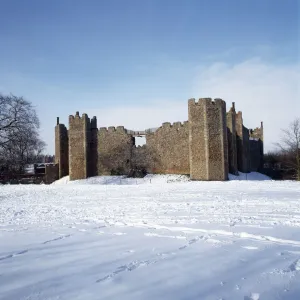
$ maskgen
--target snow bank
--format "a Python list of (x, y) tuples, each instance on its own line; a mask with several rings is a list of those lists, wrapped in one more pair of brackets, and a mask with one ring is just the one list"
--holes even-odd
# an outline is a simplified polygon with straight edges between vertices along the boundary
[(185, 175), (157, 175), (149, 174), (142, 178), (129, 178), (125, 176), (97, 176), (86, 179), (80, 180), (70, 181), (68, 176), (62, 178), (54, 182), (53, 185), (76, 184), (74, 185), (81, 184), (79, 185), (86, 184), (110, 185), (130, 185), (153, 184), (158, 184), (178, 182), (185, 182), (189, 181), (189, 177)]
[[(188, 182), (190, 180), (189, 176), (185, 175), (168, 174), (162, 175), (164, 174), (149, 174), (142, 178), (129, 178), (125, 176), (97, 176), (86, 179), (73, 181), (69, 181), (69, 176), (64, 177), (58, 180), (53, 183), (54, 185), (69, 184), (88, 184), (111, 185), (129, 185), (152, 184), (156, 184)], [(267, 176), (257, 172), (247, 173), (249, 174), (239, 172), (239, 176), (234, 176), (236, 175), (229, 174), (229, 180), (249, 180), (251, 181), (272, 180)]]
[(260, 181), (271, 180), (271, 178), (266, 175), (262, 174), (258, 172), (245, 173), (239, 172), (239, 176), (233, 175), (234, 174), (229, 174), (229, 180), (243, 180), (256, 181)]

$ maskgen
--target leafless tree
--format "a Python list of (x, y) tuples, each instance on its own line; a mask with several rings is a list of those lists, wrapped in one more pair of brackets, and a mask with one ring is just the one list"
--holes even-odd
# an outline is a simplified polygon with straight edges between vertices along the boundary
[(39, 120), (35, 110), (31, 103), (23, 98), (12, 95), (0, 95), (0, 162), (2, 166), (4, 165), (11, 171), (21, 172), (25, 164), (33, 162), (36, 156), (41, 154), (46, 144), (39, 138)]
[(296, 118), (290, 125), (288, 129), (283, 129), (282, 132), (281, 142), (277, 144), (285, 158), (284, 162), (287, 167), (294, 172), (294, 176), (296, 180), (300, 181), (300, 118)]

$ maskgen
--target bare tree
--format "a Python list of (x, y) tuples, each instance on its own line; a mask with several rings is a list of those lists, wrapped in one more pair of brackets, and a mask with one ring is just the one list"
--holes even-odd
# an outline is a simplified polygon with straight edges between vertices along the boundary
[(276, 144), (281, 150), (281, 151), (284, 156), (284, 162), (288, 168), (294, 172), (294, 176), (296, 180), (300, 181), (300, 118), (296, 118), (293, 122), (292, 121), (288, 129), (283, 129), (282, 132), (281, 142)]
[(31, 103), (21, 97), (17, 97), (13, 95), (5, 96), (0, 94), (0, 163), (6, 166), (10, 171), (21, 172), (26, 164), (33, 162), (36, 156), (40, 155), (46, 144), (39, 138), (39, 120), (35, 110)]

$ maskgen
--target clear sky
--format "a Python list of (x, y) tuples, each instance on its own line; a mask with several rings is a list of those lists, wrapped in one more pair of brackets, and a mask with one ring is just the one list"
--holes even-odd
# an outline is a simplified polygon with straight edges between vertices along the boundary
[(246, 127), (252, 128), (260, 125), (260, 120), (264, 120), (267, 149), (271, 149), (279, 134), (280, 128), (286, 127), (293, 118), (300, 115), (299, 74), (299, 34), (300, 2), (295, 0), (184, 0), (72, 0), (0, 0), (0, 92), (23, 96), (35, 104), (42, 123), (41, 134), (48, 145), (47, 152), (54, 153), (54, 128), (57, 115), (67, 126), (67, 116), (78, 111), (98, 116), (98, 126), (123, 125), (131, 129), (141, 129), (158, 126), (165, 121), (183, 121), (187, 119), (187, 99), (194, 97), (220, 97), (227, 101), (227, 107), (235, 100), (237, 110), (242, 110)]

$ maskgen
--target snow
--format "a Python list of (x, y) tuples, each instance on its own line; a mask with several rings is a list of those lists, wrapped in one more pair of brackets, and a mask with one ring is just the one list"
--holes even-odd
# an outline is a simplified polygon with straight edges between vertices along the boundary
[(122, 176), (102, 176), (71, 182), (65, 177), (51, 185), (4, 185), (0, 187), (0, 300), (83, 299), (120, 299), (125, 300), (180, 299), (236, 299), (249, 300), (300, 299), (300, 184), (292, 181), (273, 181), (261, 174), (252, 173), (247, 175), (231, 176), (229, 182), (201, 182), (189, 181), (188, 177), (175, 175), (148, 176), (140, 179), (126, 178)]

